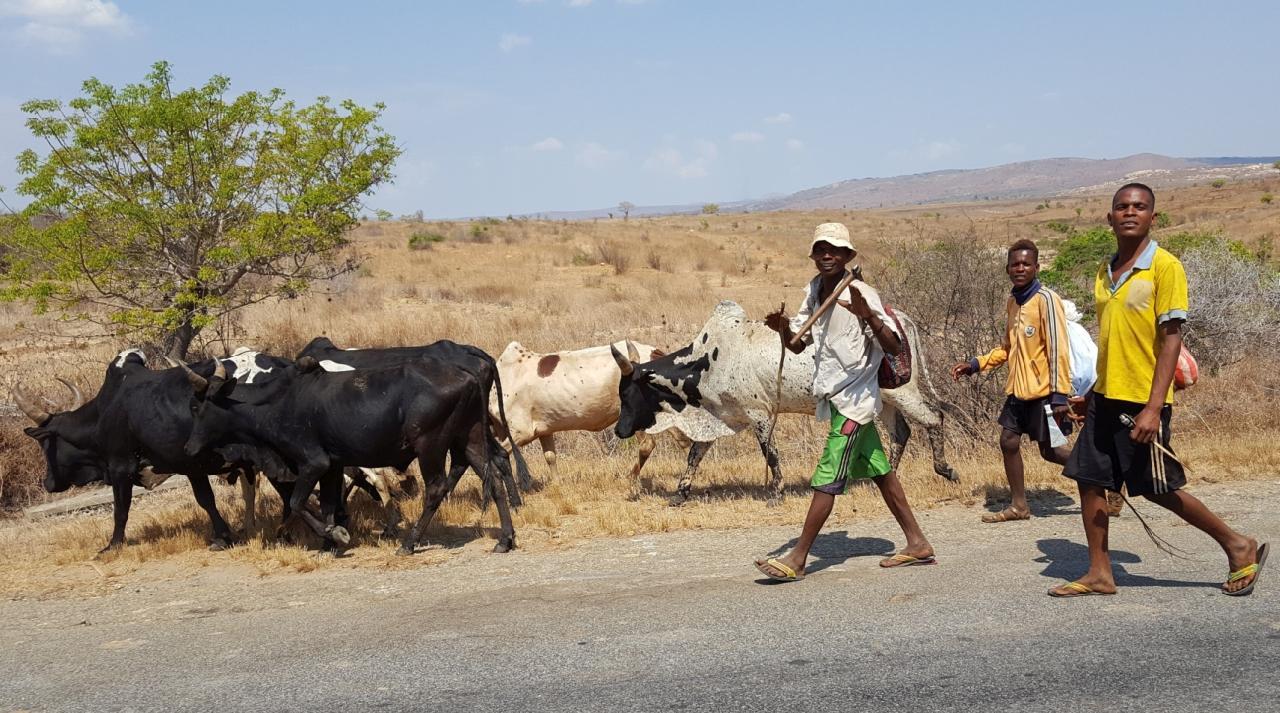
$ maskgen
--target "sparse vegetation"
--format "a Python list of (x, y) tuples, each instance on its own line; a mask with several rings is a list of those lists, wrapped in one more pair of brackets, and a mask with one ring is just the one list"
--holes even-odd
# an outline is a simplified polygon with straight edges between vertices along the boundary
[(1264, 193), (1260, 198), (1260, 202), (1268, 205), (1273, 202), (1273, 195), (1270, 193)]
[(707, 203), (702, 206), (701, 212), (704, 214), (717, 214), (719, 211), (719, 205), (715, 203)]
[(434, 244), (446, 241), (445, 236), (438, 233), (428, 232), (415, 232), (410, 237), (408, 241), (408, 247), (412, 250), (422, 250), (431, 249)]
[(1211, 182), (1211, 186), (1216, 189), (1220, 189), (1226, 185), (1226, 179), (1216, 179)]
[(1154, 223), (1154, 227), (1157, 229), (1163, 229), (1172, 226), (1172, 217), (1166, 212), (1162, 211), (1158, 211), (1155, 216)]

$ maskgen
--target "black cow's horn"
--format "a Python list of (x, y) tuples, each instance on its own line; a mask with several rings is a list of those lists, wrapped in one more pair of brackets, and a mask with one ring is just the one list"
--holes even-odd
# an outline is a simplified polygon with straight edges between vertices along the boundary
[(215, 359), (215, 372), (214, 370), (213, 378), (219, 381), (225, 381), (227, 377), (226, 368), (222, 361), (218, 359)]
[(15, 403), (24, 414), (39, 426), (42, 426), (50, 420), (51, 414), (35, 404), (19, 387), (16, 386), (10, 389)]
[(630, 340), (626, 340), (626, 344), (629, 360), (632, 362), (640, 362), (640, 356), (634, 344)]
[(165, 356), (166, 361), (172, 366), (182, 368), (186, 374), (188, 380), (197, 393), (204, 393), (207, 389), (209, 384), (208, 380), (191, 370), (189, 366), (168, 356)]
[(84, 403), (84, 398), (81, 392), (75, 385), (60, 377), (54, 377), (72, 392), (72, 404), (64, 410), (67, 411), (74, 411), (80, 408)]
[(610, 345), (611, 353), (620, 369), (623, 377), (630, 377), (634, 371), (634, 363), (617, 350), (616, 346)]

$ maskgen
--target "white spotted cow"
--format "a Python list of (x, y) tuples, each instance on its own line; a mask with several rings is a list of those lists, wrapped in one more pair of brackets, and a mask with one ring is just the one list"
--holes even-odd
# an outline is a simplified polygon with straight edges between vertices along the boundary
[[(611, 353), (619, 367), (621, 409), (615, 432), (620, 439), (662, 423), (665, 418), (678, 418), (692, 407), (708, 412), (713, 422), (733, 434), (751, 428), (771, 469), (770, 504), (776, 504), (782, 496), (781, 475), (777, 453), (767, 437), (773, 413), (813, 414), (817, 404), (810, 390), (815, 372), (811, 346), (799, 355), (787, 354), (779, 394), (777, 366), (781, 347), (780, 336), (759, 322), (748, 321), (745, 311), (733, 301), (722, 301), (692, 343), (675, 352), (643, 364), (615, 349)], [(914, 323), (907, 315), (897, 312), (912, 350), (913, 379), (902, 388), (884, 391), (881, 417), (891, 434), (890, 458), (896, 468), (911, 431), (908, 419), (927, 430), (936, 474), (956, 482), (959, 476), (945, 460), (943, 430), (943, 404), (931, 385), (924, 364), (923, 344)], [(685, 431), (696, 441), (689, 458), (689, 469), (680, 480), (673, 505), (688, 499), (697, 465), (709, 444), (703, 434)]]

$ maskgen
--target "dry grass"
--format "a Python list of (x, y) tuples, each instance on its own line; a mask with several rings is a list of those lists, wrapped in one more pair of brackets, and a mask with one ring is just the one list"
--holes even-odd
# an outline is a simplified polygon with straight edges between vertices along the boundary
[[(496, 355), (513, 339), (536, 351), (553, 351), (630, 338), (673, 350), (689, 340), (719, 299), (735, 299), (756, 319), (785, 300), (793, 311), (812, 267), (806, 257), (812, 225), (834, 219), (848, 224), (870, 282), (884, 284), (893, 243), (971, 231), (977, 242), (997, 246), (1021, 236), (1048, 237), (1048, 220), (1087, 223), (1104, 210), (1103, 198), (1063, 198), (1062, 206), (1036, 211), (1033, 202), (989, 203), (892, 210), (697, 216), (575, 222), (530, 221), (369, 224), (354, 232), (353, 250), (365, 256), (364, 269), (296, 300), (253, 307), (211, 335), (214, 353), (243, 344), (290, 356), (316, 335), (326, 334), (341, 346), (420, 344), (443, 338), (472, 343)], [(713, 496), (676, 510), (664, 505), (683, 466), (683, 455), (665, 440), (646, 470), (645, 495), (629, 501), (635, 486), (627, 480), (635, 449), (607, 434), (563, 434), (559, 438), (562, 478), (529, 498), (517, 518), (519, 543), (532, 550), (587, 538), (692, 528), (727, 528), (800, 522), (805, 504), (803, 483), (821, 438), (811, 419), (783, 416), (777, 438), (793, 496), (781, 508), (767, 509), (762, 501), (764, 467), (752, 438), (744, 435), (718, 443), (707, 458), (694, 489)], [(0, 529), (1, 592), (29, 594), (109, 587), (139, 572), (187, 571), (226, 562), (265, 574), (329, 567), (416, 567), (482, 549), (497, 516), (480, 513), (474, 478), (468, 478), (436, 518), (430, 537), (447, 545), (406, 560), (394, 557), (390, 546), (360, 546), (351, 557), (334, 560), (299, 547), (275, 546), (259, 540), (229, 553), (204, 552), (205, 518), (181, 489), (140, 504), (128, 527), (133, 546), (98, 563), (90, 559), (109, 536), (110, 516), (102, 512), (45, 522), (10, 522)], [(1271, 364), (1239, 364), (1219, 376), (1208, 376), (1179, 403), (1179, 445), (1205, 480), (1277, 472), (1269, 405), (1280, 390), (1280, 370)], [(0, 354), (5, 358), (7, 385), (20, 373), (37, 393), (63, 398), (54, 376), (70, 378), (92, 395), (107, 362), (124, 344), (90, 335), (60, 336), (51, 319), (34, 317), (21, 306), (0, 305)], [(1215, 228), (1255, 245), (1275, 230), (1276, 209), (1258, 202), (1257, 194), (1280, 186), (1242, 184), (1218, 190), (1196, 187), (1162, 193), (1160, 206), (1174, 217), (1174, 229)], [(915, 443), (902, 471), (910, 495), (921, 507), (956, 501), (980, 504), (1003, 484), (992, 430), (976, 443), (952, 442), (950, 455), (966, 482), (950, 486), (932, 475), (923, 444)], [(19, 431), (26, 423), (10, 409), (0, 412), (0, 504), (38, 501), (43, 461), (34, 443)], [(841, 501), (837, 518), (884, 512), (876, 493), (862, 490)], [(1052, 469), (1028, 457), (1030, 487), (1060, 490), (1065, 484)], [(951, 354), (943, 340), (930, 344), (935, 380), (944, 366), (968, 354)], [(410, 250), (408, 236), (424, 229), (447, 237), (429, 250)], [(376, 532), (376, 511), (362, 507), (357, 513), (357, 533)], [(220, 500), (233, 523), (239, 522), (239, 500), (220, 490)], [(526, 453), (536, 474), (546, 473), (537, 451)]]

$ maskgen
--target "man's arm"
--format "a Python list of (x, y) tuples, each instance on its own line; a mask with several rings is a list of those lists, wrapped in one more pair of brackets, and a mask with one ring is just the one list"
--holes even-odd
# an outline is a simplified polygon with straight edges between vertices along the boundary
[(1158, 344), (1159, 348), (1151, 391), (1147, 403), (1135, 419), (1135, 425), (1131, 432), (1131, 438), (1138, 443), (1153, 443), (1159, 432), (1161, 411), (1173, 379), (1176, 366), (1182, 343), (1181, 330), (1182, 319), (1171, 319), (1158, 325)]

